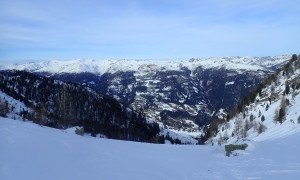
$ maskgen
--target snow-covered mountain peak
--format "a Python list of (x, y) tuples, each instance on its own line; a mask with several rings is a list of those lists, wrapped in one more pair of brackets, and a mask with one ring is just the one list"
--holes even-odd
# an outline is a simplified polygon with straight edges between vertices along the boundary
[(291, 59), (292, 55), (293, 54), (289, 54), (285, 55), (281, 55), (270, 57), (272, 56), (260, 57), (248, 56), (242, 57), (238, 56), (226, 57), (218, 58), (214, 57), (210, 57), (206, 59), (194, 59), (190, 60), (190, 68), (196, 67), (198, 66), (202, 66), (205, 68), (223, 68), (227, 69), (246, 70), (254, 70), (252, 71), (259, 70), (269, 70), (273, 67), (277, 65), (280, 65), (286, 62)]
[(204, 59), (194, 59), (177, 61), (157, 60), (129, 60), (125, 59), (115, 60), (99, 60), (87, 59), (64, 61), (55, 60), (33, 63), (15, 64), (0, 66), (0, 70), (12, 69), (29, 71), (30, 72), (46, 72), (55, 74), (66, 73), (78, 73), (87, 72), (95, 74), (102, 74), (108, 72), (113, 73), (119, 71), (137, 71), (141, 72), (144, 70), (157, 70), (161, 71), (166, 70), (179, 70), (183, 68), (187, 68), (193, 71), (200, 66), (206, 69), (211, 68), (221, 68), (239, 70), (248, 70), (252, 71), (259, 70), (270, 70), (274, 66), (281, 64), (287, 61), (291, 58), (291, 55), (280, 55), (282, 56), (266, 57), (249, 57), (251, 56), (243, 57), (228, 57), (216, 58), (212, 57)]

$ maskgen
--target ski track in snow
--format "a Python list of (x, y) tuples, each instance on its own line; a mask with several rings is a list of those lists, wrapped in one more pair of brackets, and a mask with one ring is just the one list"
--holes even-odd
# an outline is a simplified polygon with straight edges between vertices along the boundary
[(296, 179), (300, 178), (300, 147), (298, 142), (300, 141), (300, 132), (297, 132), (287, 137), (258, 141), (252, 141), (248, 142), (249, 146), (245, 151), (238, 151), (239, 156), (225, 157), (224, 146), (196, 145), (161, 145), (104, 139), (87, 136), (78, 136), (71, 130), (59, 130), (41, 126), (28, 122), (23, 122), (19, 120), (14, 120), (6, 118), (0, 118), (0, 179), (7, 180), (19, 179), (30, 180), (51, 180), (70, 179), (74, 180), (91, 179), (110, 179), (117, 180), (122, 179), (135, 180), (154, 180), (188, 180), (211, 179)]

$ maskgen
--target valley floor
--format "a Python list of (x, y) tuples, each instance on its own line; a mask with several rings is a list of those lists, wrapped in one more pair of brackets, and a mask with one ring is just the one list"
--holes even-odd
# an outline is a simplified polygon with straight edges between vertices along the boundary
[(29, 122), (25, 122), (4, 118), (0, 118), (0, 179), (11, 180), (15, 179), (32, 180), (53, 180), (68, 179), (72, 180), (93, 179), (110, 179), (117, 180), (122, 179), (135, 180), (146, 179), (165, 180), (234, 179), (298, 179), (300, 176), (300, 133), (298, 132), (286, 137), (256, 142), (247, 142), (250, 146), (243, 152), (238, 152), (239, 156), (225, 157), (224, 146), (214, 146), (206, 145), (202, 146), (192, 145), (162, 145), (130, 142), (96, 138), (88, 136), (80, 136), (75, 134), (73, 129), (64, 131), (40, 126)]

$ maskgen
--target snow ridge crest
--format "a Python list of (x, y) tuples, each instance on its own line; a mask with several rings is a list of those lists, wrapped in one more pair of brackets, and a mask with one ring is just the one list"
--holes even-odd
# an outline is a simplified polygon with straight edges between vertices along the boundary
[(119, 71), (142, 71), (146, 69), (155, 70), (179, 70), (183, 68), (187, 68), (193, 71), (195, 69), (200, 66), (207, 69), (210, 68), (220, 68), (240, 70), (250, 70), (254, 71), (259, 70), (271, 70), (275, 66), (284, 63), (290, 59), (292, 55), (288, 54), (289, 55), (282, 55), (271, 57), (270, 56), (264, 57), (250, 57), (252, 56), (242, 57), (237, 56), (235, 57), (228, 57), (216, 58), (212, 57), (204, 59), (198, 58), (192, 58), (188, 60), (173, 61), (167, 60), (136, 60), (130, 59), (108, 60), (109, 59), (103, 60), (86, 59), (65, 61), (55, 60), (36, 62), (31, 62), (20, 64), (16, 64), (4, 65), (0, 66), (0, 70), (7, 70), (12, 69), (19, 70), (23, 70), (31, 72), (46, 72), (54, 74), (67, 73), (79, 73), (86, 72), (96, 74), (102, 74), (107, 72), (112, 73)]

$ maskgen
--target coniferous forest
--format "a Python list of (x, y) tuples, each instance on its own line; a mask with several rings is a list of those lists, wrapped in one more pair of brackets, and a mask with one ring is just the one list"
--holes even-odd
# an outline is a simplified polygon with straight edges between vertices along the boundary
[(89, 133), (93, 136), (100, 134), (104, 135), (109, 138), (144, 142), (163, 143), (165, 138), (159, 136), (160, 130), (158, 123), (148, 122), (143, 115), (132, 110), (123, 105), (113, 98), (105, 95), (100, 94), (83, 85), (55, 80), (50, 78), (40, 76), (23, 71), (0, 71), (0, 89), (5, 93), (17, 100), (22, 102), (30, 109), (23, 109), (20, 114), (24, 119), (28, 119), (38, 124), (63, 129), (76, 126), (80, 126), (84, 128), (84, 132)]

